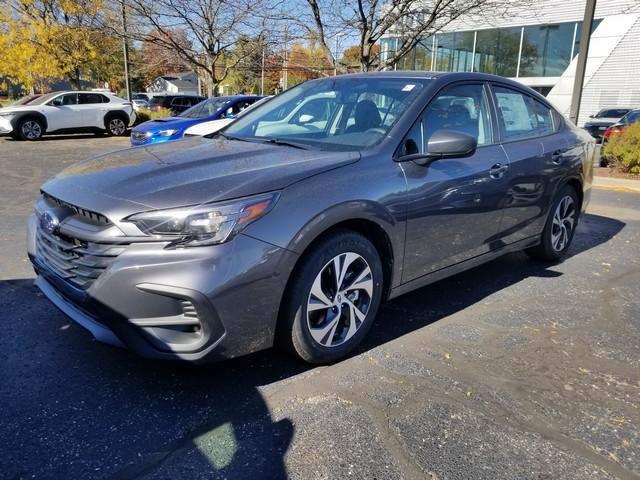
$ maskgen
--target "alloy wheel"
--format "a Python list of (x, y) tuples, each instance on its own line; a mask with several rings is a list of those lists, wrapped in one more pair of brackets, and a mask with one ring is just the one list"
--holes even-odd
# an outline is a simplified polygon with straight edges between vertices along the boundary
[(117, 136), (122, 135), (123, 135), (126, 130), (126, 126), (123, 120), (119, 118), (115, 118), (110, 120), (109, 125), (109, 129), (112, 134)]
[(554, 213), (551, 232), (551, 245), (556, 252), (561, 252), (566, 248), (570, 240), (575, 224), (575, 220), (576, 214), (574, 201), (571, 196), (566, 195), (559, 202)]
[(348, 252), (337, 255), (323, 267), (314, 280), (307, 302), (307, 324), (310, 334), (317, 343), (325, 347), (335, 347), (343, 344), (354, 336), (362, 325), (367, 315), (373, 296), (374, 280), (370, 266), (361, 255), (352, 252)]
[(38, 122), (31, 120), (27, 120), (29, 121), (24, 122), (21, 129), (24, 137), (30, 140), (34, 140), (39, 138), (42, 134), (42, 128)]

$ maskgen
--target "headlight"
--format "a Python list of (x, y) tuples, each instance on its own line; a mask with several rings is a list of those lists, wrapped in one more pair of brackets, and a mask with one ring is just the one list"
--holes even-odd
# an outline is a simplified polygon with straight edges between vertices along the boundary
[(179, 131), (179, 129), (169, 129), (165, 130), (162, 130), (158, 132), (157, 132), (156, 136), (161, 137), (168, 137), (173, 135)]
[(11, 120), (16, 114), (12, 112), (9, 112), (5, 113), (0, 113), (0, 117), (2, 117), (8, 120)]
[(124, 221), (132, 222), (142, 231), (147, 234), (176, 239), (169, 246), (198, 246), (218, 244), (228, 241), (252, 222), (268, 213), (278, 199), (278, 193), (271, 193), (215, 204), (206, 204), (190, 207), (144, 212), (127, 217)]

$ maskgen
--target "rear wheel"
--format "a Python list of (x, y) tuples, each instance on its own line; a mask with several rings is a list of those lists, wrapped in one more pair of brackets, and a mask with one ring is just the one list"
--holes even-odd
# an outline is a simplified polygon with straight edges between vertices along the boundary
[(36, 118), (27, 117), (29, 118), (22, 119), (18, 124), (17, 129), (17, 134), (19, 138), (23, 140), (32, 141), (40, 139), (44, 133), (44, 126), (41, 121)]
[(560, 261), (566, 256), (574, 235), (580, 211), (578, 197), (574, 188), (570, 186), (565, 186), (556, 197), (550, 210), (542, 235), (541, 242), (538, 246), (528, 249), (527, 252), (534, 258), (547, 261)]
[(343, 357), (359, 344), (373, 323), (382, 298), (383, 276), (380, 258), (375, 248), (367, 238), (356, 233), (345, 231), (325, 239), (306, 252), (301, 264), (292, 277), (283, 308), (281, 338), (293, 354), (310, 363), (327, 363)]
[(108, 134), (112, 136), (121, 136), (125, 134), (127, 130), (127, 122), (125, 118), (121, 115), (116, 115), (107, 117), (105, 124), (106, 128)]

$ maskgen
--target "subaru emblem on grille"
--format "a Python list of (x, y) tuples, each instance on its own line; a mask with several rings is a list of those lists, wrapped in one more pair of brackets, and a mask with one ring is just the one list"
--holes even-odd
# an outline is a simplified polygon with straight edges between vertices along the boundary
[(49, 233), (54, 233), (57, 229), (59, 227), (60, 221), (56, 215), (49, 211), (45, 211), (40, 218), (40, 227), (45, 231)]

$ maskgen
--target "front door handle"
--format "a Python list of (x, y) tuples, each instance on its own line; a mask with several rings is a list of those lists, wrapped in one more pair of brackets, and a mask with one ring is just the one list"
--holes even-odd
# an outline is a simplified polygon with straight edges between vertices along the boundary
[(507, 171), (510, 165), (501, 163), (496, 163), (490, 168), (489, 173), (490, 177), (494, 179), (498, 179), (502, 178)]
[(554, 164), (559, 165), (562, 163), (563, 159), (563, 154), (562, 150), (558, 150), (554, 152), (553, 152), (551, 156), (551, 160)]

